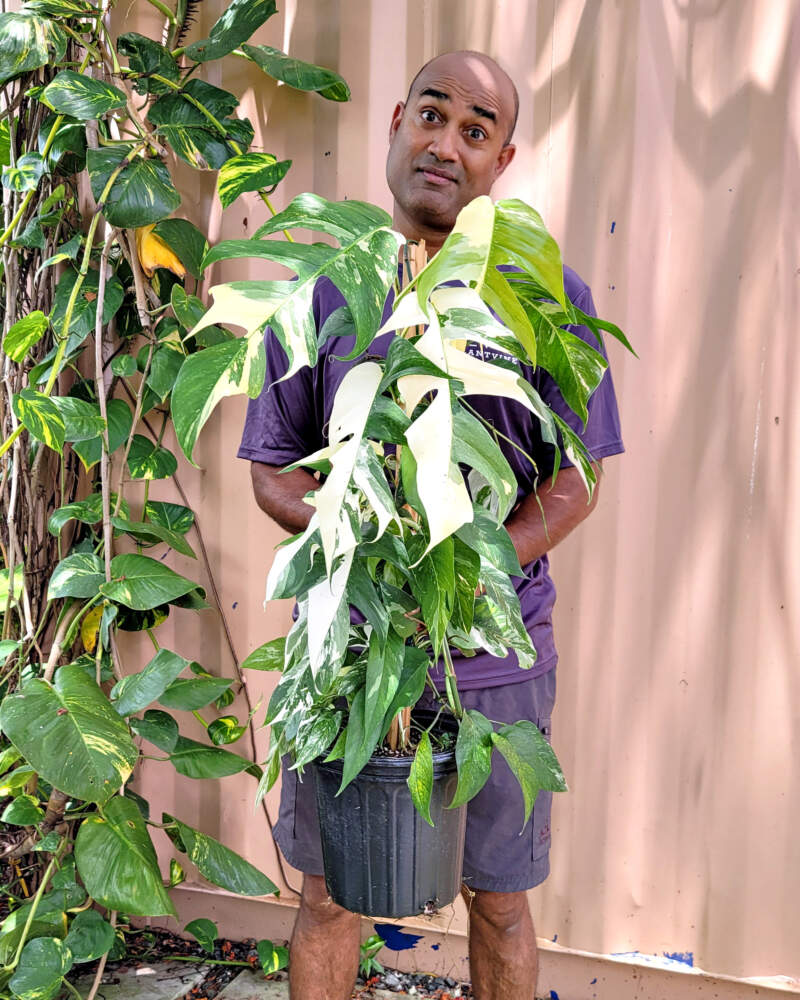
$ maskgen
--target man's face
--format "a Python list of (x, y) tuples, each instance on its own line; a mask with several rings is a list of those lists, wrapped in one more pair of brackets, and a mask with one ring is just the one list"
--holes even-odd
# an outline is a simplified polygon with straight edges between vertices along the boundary
[(513, 158), (515, 147), (505, 142), (512, 125), (514, 111), (512, 86), (492, 65), (469, 53), (452, 53), (440, 57), (424, 70), (415, 83), (407, 104), (398, 103), (392, 119), (386, 172), (387, 181), (395, 199), (394, 226), (410, 238), (440, 234), (442, 238), (451, 230), (459, 210), (477, 196), (489, 194), (493, 183)]

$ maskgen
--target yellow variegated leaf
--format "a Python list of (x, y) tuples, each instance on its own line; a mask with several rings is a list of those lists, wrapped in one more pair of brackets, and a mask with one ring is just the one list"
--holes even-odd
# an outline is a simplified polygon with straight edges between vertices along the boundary
[(135, 229), (137, 254), (143, 270), (148, 277), (152, 277), (156, 268), (166, 268), (181, 278), (185, 278), (186, 270), (178, 257), (162, 238), (153, 232), (155, 223)]
[(81, 637), (85, 650), (89, 653), (94, 653), (97, 644), (101, 620), (104, 608), (101, 606), (97, 606), (89, 611), (84, 617), (81, 624)]

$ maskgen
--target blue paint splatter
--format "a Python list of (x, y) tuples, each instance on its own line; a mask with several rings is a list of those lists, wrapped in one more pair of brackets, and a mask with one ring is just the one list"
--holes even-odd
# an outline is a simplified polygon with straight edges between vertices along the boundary
[(610, 232), (612, 234), (613, 234), (615, 230), (616, 222), (614, 221), (612, 221)]
[(662, 952), (663, 956), (674, 961), (680, 962), (689, 966), (694, 967), (694, 958), (692, 952), (673, 952), (675, 953)]
[(238, 601), (235, 601), (232, 605), (232, 609), (236, 609), (238, 605)]
[(374, 926), (376, 933), (382, 937), (385, 942), (387, 947), (391, 950), (398, 951), (407, 950), (415, 948), (418, 941), (422, 939), (422, 935), (409, 934), (403, 932), (403, 928), (390, 924), (376, 924)]
[(440, 944), (434, 944), (430, 946), (432, 950), (437, 951), (440, 949)]
[(595, 977), (592, 981), (591, 979), (590, 985), (595, 985), (597, 982), (597, 977)]
[(559, 1000), (559, 996), (557, 992), (556, 991), (551, 989), (550, 992), (550, 1000)]
[(553, 937), (552, 940), (554, 943), (557, 942), (558, 936), (557, 932)]

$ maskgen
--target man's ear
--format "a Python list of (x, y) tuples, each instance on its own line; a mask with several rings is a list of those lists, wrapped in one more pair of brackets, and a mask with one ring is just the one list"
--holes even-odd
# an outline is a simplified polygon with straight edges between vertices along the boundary
[(508, 144), (501, 148), (495, 167), (495, 179), (501, 175), (512, 161), (516, 152), (516, 146), (513, 144)]
[(389, 142), (391, 142), (402, 120), (405, 108), (405, 103), (401, 101), (396, 105), (392, 115), (389, 134)]

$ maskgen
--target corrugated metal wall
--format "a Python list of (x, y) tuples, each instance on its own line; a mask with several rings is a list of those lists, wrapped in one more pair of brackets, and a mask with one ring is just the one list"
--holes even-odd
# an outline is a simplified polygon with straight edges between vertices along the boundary
[[(209, 80), (243, 95), (243, 110), (256, 125), (256, 145), (295, 162), (274, 200), (280, 207), (301, 190), (390, 204), (383, 178), (389, 116), (419, 64), (441, 50), (479, 48), (501, 60), (522, 94), (516, 160), (494, 192), (522, 196), (541, 211), (571, 263), (592, 286), (599, 311), (626, 328), (640, 355), (638, 361), (609, 345), (628, 454), (607, 461), (599, 509), (553, 557), (560, 595), (556, 624), (561, 657), (555, 741), (572, 789), (555, 804), (552, 876), (531, 898), (539, 935), (592, 952), (691, 952), (700, 967), (737, 976), (800, 974), (800, 687), (798, 602), (800, 419), (797, 402), (800, 265), (800, 8), (790, 0), (561, 0), (395, 0), (289, 0), (256, 38), (339, 70), (352, 85), (353, 103), (341, 107), (275, 85), (234, 57), (208, 67)], [(238, 657), (287, 627), (289, 602), (262, 611), (263, 582), (279, 534), (250, 498), (248, 467), (234, 457), (245, 407), (230, 399), (205, 430), (196, 454), (200, 467), (179, 473), (200, 520)], [(147, 762), (141, 782), (157, 803), (219, 836), (278, 878), (263, 814), (252, 811), (253, 779), (231, 777), (211, 788), (175, 778), (166, 765)], [(212, 183), (187, 169), (179, 171), (186, 215), (209, 226), (212, 240), (251, 233), (264, 217), (260, 202), (246, 195), (222, 217)], [(212, 612), (198, 616), (177, 612), (161, 641), (228, 675), (233, 669), (220, 624)], [(129, 668), (153, 654), (133, 641), (126, 649)], [(208, 0), (199, 29), (207, 28), (225, 4)], [(268, 695), (269, 680), (255, 674), (248, 686), (255, 697)], [(216, 270), (211, 283), (245, 275), (238, 265)], [(267, 267), (252, 266), (249, 276), (268, 276)], [(138, 24), (153, 13), (138, 4)], [(150, 496), (168, 496), (156, 483)]]

